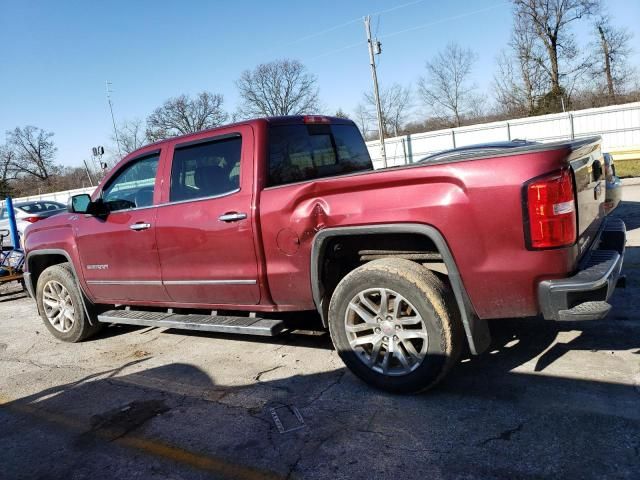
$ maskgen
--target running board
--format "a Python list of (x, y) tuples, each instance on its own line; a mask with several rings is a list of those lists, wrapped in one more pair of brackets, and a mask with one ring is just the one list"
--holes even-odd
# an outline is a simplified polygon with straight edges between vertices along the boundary
[(250, 317), (222, 316), (214, 316), (199, 314), (179, 314), (160, 312), (125, 310), (111, 310), (98, 315), (98, 321), (102, 323), (113, 323), (165, 328), (171, 328), (215, 332), (267, 336), (275, 336), (281, 333), (284, 328), (284, 322), (281, 320)]

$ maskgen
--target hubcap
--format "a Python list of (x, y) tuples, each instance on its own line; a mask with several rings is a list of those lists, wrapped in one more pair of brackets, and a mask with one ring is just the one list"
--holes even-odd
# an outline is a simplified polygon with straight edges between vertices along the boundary
[(361, 361), (371, 369), (384, 375), (397, 376), (405, 375), (415, 370), (423, 361), (426, 355), (428, 346), (428, 335), (425, 322), (414, 306), (405, 298), (393, 290), (382, 288), (366, 289), (359, 293), (350, 301), (345, 314), (345, 330), (351, 347)]
[(75, 319), (75, 311), (70, 294), (66, 288), (60, 283), (52, 279), (44, 285), (43, 292), (43, 306), (46, 318), (55, 329), (63, 333), (65, 333), (72, 329)]

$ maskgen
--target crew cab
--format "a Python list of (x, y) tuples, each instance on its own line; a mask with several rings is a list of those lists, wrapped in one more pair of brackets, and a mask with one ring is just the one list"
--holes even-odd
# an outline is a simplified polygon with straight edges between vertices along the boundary
[(397, 392), (417, 392), (436, 384), (458, 360), (465, 345), (473, 355), (483, 352), (491, 341), (486, 319), (540, 316), (540, 321), (591, 320), (604, 317), (610, 309), (609, 300), (620, 276), (626, 236), (624, 222), (604, 217), (604, 166), (599, 137), (570, 141), (463, 149), (429, 157), (424, 162), (374, 171), (363, 139), (353, 121), (320, 115), (257, 119), (158, 142), (131, 153), (108, 173), (92, 196), (78, 195), (71, 198), (67, 213), (38, 222), (27, 228), (25, 283), (48, 330), (60, 340), (75, 342), (88, 338), (107, 322), (257, 335), (276, 335), (295, 328), (295, 316), (286, 312), (317, 312), (343, 362), (358, 376), (376, 387)]

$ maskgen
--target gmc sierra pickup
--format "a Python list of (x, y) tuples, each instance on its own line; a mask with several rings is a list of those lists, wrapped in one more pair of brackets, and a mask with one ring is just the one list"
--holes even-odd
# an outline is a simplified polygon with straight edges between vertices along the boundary
[(48, 330), (60, 340), (75, 342), (88, 338), (107, 322), (272, 336), (296, 327), (285, 312), (316, 311), (345, 364), (358, 376), (376, 387), (397, 392), (412, 392), (431, 387), (449, 371), (466, 345), (473, 355), (483, 352), (491, 342), (486, 319), (541, 316), (540, 321), (590, 320), (604, 317), (611, 307), (607, 302), (618, 282), (625, 246), (625, 224), (604, 216), (603, 161), (599, 137), (551, 143), (468, 148), (431, 156), (421, 163), (375, 171), (357, 126), (349, 120), (319, 116), (257, 119), (154, 143), (126, 156), (104, 179), (93, 195), (77, 195), (70, 200), (67, 212), (33, 224), (27, 230), (25, 283)]

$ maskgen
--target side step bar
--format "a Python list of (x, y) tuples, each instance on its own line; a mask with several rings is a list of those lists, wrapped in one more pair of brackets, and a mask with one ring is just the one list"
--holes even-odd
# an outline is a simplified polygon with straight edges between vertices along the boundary
[(110, 323), (193, 330), (239, 334), (267, 336), (276, 336), (284, 330), (284, 322), (281, 320), (250, 317), (220, 316), (212, 316), (200, 314), (176, 314), (172, 313), (126, 310), (111, 310), (98, 315), (98, 321), (102, 323)]

